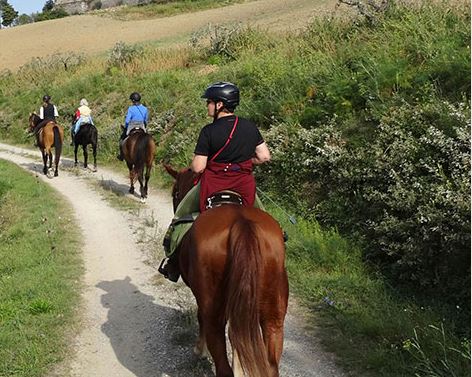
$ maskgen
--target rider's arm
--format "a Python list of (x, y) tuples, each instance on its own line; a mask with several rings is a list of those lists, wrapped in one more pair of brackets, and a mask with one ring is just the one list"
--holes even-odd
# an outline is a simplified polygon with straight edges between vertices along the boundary
[(148, 119), (148, 110), (145, 106), (144, 108), (144, 124), (147, 125)]
[(255, 151), (255, 155), (252, 159), (253, 164), (257, 165), (260, 164), (270, 161), (271, 157), (270, 152), (265, 142), (263, 142), (256, 147)]
[(132, 116), (131, 106), (130, 108), (129, 106), (125, 120), (125, 128), (127, 128), (131, 120)]
[(207, 164), (208, 156), (199, 155), (195, 154), (194, 156), (191, 164), (191, 168), (194, 173), (201, 174), (205, 169)]

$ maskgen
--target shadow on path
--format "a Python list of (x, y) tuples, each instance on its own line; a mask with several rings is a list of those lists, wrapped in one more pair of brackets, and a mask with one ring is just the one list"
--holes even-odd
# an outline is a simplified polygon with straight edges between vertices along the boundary
[(179, 377), (189, 376), (202, 377), (214, 376), (209, 361), (199, 359), (193, 354), (192, 350), (196, 337), (196, 324), (189, 321), (189, 314), (155, 303), (152, 296), (144, 294), (132, 283), (130, 278), (126, 276), (123, 280), (103, 281), (96, 286), (106, 292), (101, 297), (101, 304), (109, 310), (106, 322), (101, 327), (103, 333), (108, 337), (119, 362), (138, 377), (164, 376)]

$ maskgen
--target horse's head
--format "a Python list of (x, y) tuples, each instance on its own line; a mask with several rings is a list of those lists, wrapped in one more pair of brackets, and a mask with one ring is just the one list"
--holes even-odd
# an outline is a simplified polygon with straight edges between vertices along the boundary
[(29, 127), (29, 131), (32, 131), (35, 126), (41, 121), (40, 117), (34, 112), (32, 112), (29, 117), (29, 122), (28, 120)]
[(198, 175), (194, 173), (190, 168), (185, 168), (179, 171), (177, 171), (170, 166), (171, 165), (164, 164), (164, 167), (169, 174), (175, 179), (175, 182), (172, 190), (173, 206), (174, 212), (181, 201), (194, 185), (195, 180), (198, 178)]

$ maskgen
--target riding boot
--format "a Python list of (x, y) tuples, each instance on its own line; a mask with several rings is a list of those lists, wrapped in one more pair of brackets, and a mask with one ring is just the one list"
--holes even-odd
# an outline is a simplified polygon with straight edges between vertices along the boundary
[[(158, 271), (171, 281), (176, 282), (178, 281), (180, 274), (178, 263), (177, 251), (173, 252), (168, 258), (164, 258), (161, 263), (159, 267)], [(163, 240), (163, 244), (165, 255), (169, 255), (170, 251), (171, 236), (173, 229), (172, 224), (168, 229), (165, 235)]]
[(173, 282), (177, 282), (180, 276), (180, 273), (178, 263), (178, 259), (176, 255), (175, 254), (177, 253), (173, 253), (169, 258), (164, 258), (161, 263), (157, 271), (164, 275), (165, 278)]

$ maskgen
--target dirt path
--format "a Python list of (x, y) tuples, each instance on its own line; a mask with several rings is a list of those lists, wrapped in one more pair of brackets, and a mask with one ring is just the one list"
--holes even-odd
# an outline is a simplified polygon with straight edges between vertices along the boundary
[[(86, 269), (84, 280), (82, 331), (77, 335), (73, 344), (72, 359), (67, 361), (54, 372), (53, 376), (92, 377), (121, 377), (134, 376), (141, 377), (168, 376), (197, 377), (214, 376), (210, 362), (197, 360), (192, 353), (196, 332), (194, 301), (190, 291), (183, 283), (175, 284), (168, 282), (157, 273), (156, 260), (150, 253), (149, 246), (158, 245), (159, 234), (168, 224), (172, 215), (172, 207), (169, 193), (157, 190), (153, 187), (151, 178), (150, 196), (146, 204), (138, 211), (126, 212), (112, 208), (92, 183), (98, 180), (101, 184), (118, 192), (126, 193), (128, 188), (126, 176), (101, 169), (96, 173), (73, 167), (72, 160), (63, 159), (59, 178), (49, 179), (42, 175), (39, 152), (0, 144), (0, 158), (14, 162), (52, 186), (71, 202), (84, 238), (83, 256)], [(291, 377), (301, 376), (332, 377), (346, 376), (334, 364), (332, 356), (322, 352), (313, 331), (305, 329), (302, 323), (303, 311), (292, 301), (289, 306), (289, 313), (286, 321), (285, 342), (280, 376)], [(163, 253), (159, 246), (159, 254)]]
[(186, 36), (210, 23), (242, 22), (246, 24), (257, 25), (273, 30), (295, 29), (306, 25), (313, 15), (334, 10), (335, 0), (259, 0), (226, 7), (179, 15), (172, 17), (138, 21), (121, 21), (95, 15), (79, 15), (45, 22), (41, 22), (0, 30), (0, 71), (7, 69), (14, 71), (34, 57), (38, 57), (69, 51), (88, 55), (100, 53), (111, 48), (119, 41), (130, 43), (153, 41), (182, 41)]

